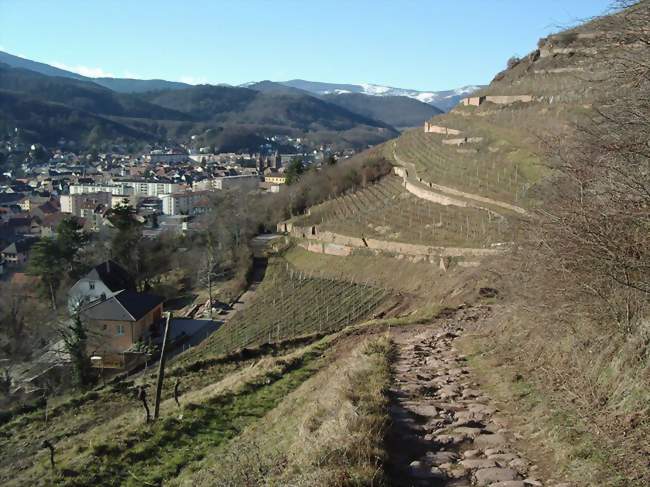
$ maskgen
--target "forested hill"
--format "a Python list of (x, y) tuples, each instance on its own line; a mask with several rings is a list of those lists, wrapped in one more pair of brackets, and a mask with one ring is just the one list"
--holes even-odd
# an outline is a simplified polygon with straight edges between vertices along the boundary
[(179, 89), (137, 93), (119, 93), (87, 80), (41, 74), (27, 69), (10, 67), (0, 63), (0, 88), (6, 101), (0, 116), (0, 128), (6, 133), (16, 127), (22, 128), (28, 142), (54, 144), (61, 138), (78, 142), (80, 146), (117, 141), (136, 142), (170, 141), (182, 142), (192, 134), (201, 134), (208, 131), (220, 133), (219, 138), (209, 141), (229, 150), (257, 150), (261, 139), (279, 134), (302, 137), (316, 145), (323, 143), (337, 143), (341, 146), (360, 148), (386, 140), (397, 135), (397, 131), (390, 125), (304, 93), (265, 93), (249, 89), (224, 86), (200, 85)]

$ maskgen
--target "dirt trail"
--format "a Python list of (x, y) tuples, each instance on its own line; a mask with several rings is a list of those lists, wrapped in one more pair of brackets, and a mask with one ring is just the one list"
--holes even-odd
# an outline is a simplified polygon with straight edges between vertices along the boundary
[(489, 398), (472, 379), (464, 357), (453, 348), (454, 340), (462, 334), (465, 327), (483, 319), (489, 314), (489, 308), (464, 308), (441, 320), (441, 326), (398, 331), (394, 338), (398, 348), (398, 356), (394, 365), (394, 383), (391, 393), (391, 410), (392, 424), (387, 440), (389, 459), (386, 469), (392, 485), (397, 487), (426, 486), (467, 487), (471, 486), (512, 487), (543, 486), (567, 487), (568, 484), (543, 482), (536, 474), (538, 468), (518, 452), (513, 445), (514, 434), (495, 416), (497, 409)]

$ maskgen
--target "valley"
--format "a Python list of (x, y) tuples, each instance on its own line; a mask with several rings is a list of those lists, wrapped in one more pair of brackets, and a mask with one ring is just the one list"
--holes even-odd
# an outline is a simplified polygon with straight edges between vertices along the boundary
[[(650, 1), (620, 3), (615, 10), (542, 38), (527, 56), (512, 57), (490, 83), (437, 93), (367, 84), (343, 84), (294, 80), (229, 86), (172, 84), (163, 80), (83, 79), (33, 66), (0, 64), (0, 124), (17, 124), (39, 137), (88, 139), (89, 123), (103, 130), (102, 142), (164, 144), (177, 137), (222, 149), (192, 153), (200, 162), (171, 161), (172, 154), (149, 153), (149, 161), (115, 162), (108, 172), (146, 166), (142, 180), (110, 179), (98, 193), (145, 184), (177, 184), (173, 191), (133, 196), (114, 206), (110, 197), (98, 228), (60, 226), (40, 240), (56, 245), (59, 265), (69, 276), (55, 282), (32, 251), (24, 274), (41, 280), (40, 294), (22, 294), (24, 302), (45, 304), (45, 321), (68, 320), (67, 330), (88, 331), (68, 352), (66, 371), (78, 374), (97, 356), (86, 382), (11, 386), (0, 416), (0, 484), (10, 486), (157, 486), (642, 487), (650, 484), (649, 299), (650, 174), (648, 80)], [(178, 326), (179, 320), (206, 320), (205, 336), (183, 337), (166, 348), (166, 326)], [(122, 364), (105, 373), (102, 353), (119, 341)], [(67, 197), (72, 198), (74, 186), (100, 184), (85, 172), (68, 176)], [(68, 313), (72, 291), (92, 281), (79, 312)], [(186, 211), (171, 214), (170, 199), (194, 197)], [(158, 229), (174, 216), (183, 220), (176, 232)], [(16, 304), (13, 312), (31, 326), (35, 319)], [(28, 325), (22, 340), (46, 339)], [(108, 295), (95, 288), (117, 279), (122, 279)], [(116, 321), (116, 336), (99, 335)], [(4, 332), (17, 351), (23, 352), (14, 336)]]

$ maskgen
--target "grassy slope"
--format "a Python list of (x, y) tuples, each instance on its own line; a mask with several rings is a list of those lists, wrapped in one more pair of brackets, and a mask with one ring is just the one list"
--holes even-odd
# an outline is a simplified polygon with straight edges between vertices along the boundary
[[(41, 415), (25, 415), (2, 427), (3, 462), (0, 473), (3, 485), (160, 485), (178, 477), (178, 483), (214, 485), (213, 467), (223, 476), (244, 474), (249, 464), (243, 463), (236, 469), (222, 470), (235, 455), (247, 455), (252, 450), (240, 451), (239, 446), (245, 444), (254, 449), (250, 434), (261, 440), (262, 432), (267, 435), (267, 446), (289, 430), (294, 436), (283, 436), (292, 446), (283, 451), (285, 456), (292, 450), (302, 455), (280, 463), (286, 469), (274, 472), (278, 479), (303, 477), (336, 480), (342, 475), (368, 479), (377, 474), (377, 462), (381, 457), (381, 438), (386, 419), (385, 392), (389, 379), (388, 362), (391, 346), (385, 338), (373, 339), (367, 346), (358, 340), (367, 332), (378, 333), (386, 329), (377, 322), (332, 334), (307, 345), (294, 343), (250, 351), (247, 356), (237, 354), (171, 369), (169, 376), (182, 376), (184, 392), (180, 410), (171, 397), (172, 379), (168, 380), (161, 406), (161, 420), (145, 424), (141, 406), (123, 387), (99, 389), (83, 406), (62, 408), (44, 428)], [(290, 426), (300, 418), (308, 420), (316, 441), (310, 443), (311, 453), (300, 442), (305, 440)], [(48, 453), (39, 447), (45, 437), (56, 445), (56, 471), (50, 472)], [(335, 455), (327, 465), (319, 461), (336, 444), (343, 456)], [(330, 398), (314, 411), (315, 395)], [(316, 381), (300, 386), (323, 370)], [(79, 417), (93, 418), (86, 424), (80, 424)], [(247, 432), (237, 442), (229, 446), (243, 432)], [(359, 448), (359, 438), (364, 440), (364, 449)], [(338, 430), (331, 432), (331, 425), (338, 425)], [(35, 449), (27, 455), (25, 446)], [(349, 437), (349, 431), (356, 431), (357, 436)], [(350, 415), (354, 408), (361, 414)]]
[(355, 485), (379, 485), (381, 478), (380, 465), (384, 455), (382, 441), (387, 419), (387, 398), (385, 393), (390, 383), (389, 363), (392, 353), (392, 343), (384, 336), (365, 338), (360, 344), (356, 339), (337, 350), (337, 359), (306, 381), (288, 396), (260, 422), (253, 423), (237, 439), (210, 455), (194, 468), (185, 470), (171, 485), (193, 485), (197, 486), (222, 485), (338, 485), (342, 482)]
[[(528, 289), (528, 278), (522, 270), (532, 263), (516, 260), (496, 262), (490, 267), (509, 305), (501, 310), (498, 321), (478, 335), (464, 340), (463, 348), (477, 372), (481, 373), (486, 385), (520, 429), (546, 447), (545, 452), (532, 443), (530, 453), (544, 464), (544, 455), (551, 469), (567, 475), (578, 486), (648, 486), (650, 471), (647, 461), (650, 432), (647, 351), (642, 337), (625, 337), (609, 323), (593, 323), (586, 317), (577, 317), (573, 323), (566, 324), (545, 320), (539, 308), (529, 309), (530, 300), (544, 302), (544, 297), (532, 287)], [(554, 96), (553, 103), (499, 107), (488, 103), (480, 107), (461, 107), (441, 122), (457, 123), (459, 128), (479, 133), (490, 123), (489, 143), (533, 153), (530, 161), (543, 161), (543, 147), (538, 137), (562, 133), (565, 127), (587, 115), (598, 92), (598, 81), (607, 70), (601, 50), (609, 49), (604, 39), (595, 39), (589, 45), (601, 48), (599, 56), (561, 55), (532, 62), (524, 61), (484, 90), (484, 94), (526, 94)], [(544, 169), (530, 179), (534, 204), (542, 204), (548, 172)], [(419, 158), (423, 170), (452, 182), (449, 175), (425, 158)], [(577, 73), (539, 74), (540, 69), (576, 68), (585, 69)], [(466, 168), (472, 163), (460, 160), (461, 167)], [(507, 196), (508, 187), (497, 188)], [(475, 184), (465, 184), (467, 188), (479, 187)], [(478, 151), (475, 164), (481, 164)]]

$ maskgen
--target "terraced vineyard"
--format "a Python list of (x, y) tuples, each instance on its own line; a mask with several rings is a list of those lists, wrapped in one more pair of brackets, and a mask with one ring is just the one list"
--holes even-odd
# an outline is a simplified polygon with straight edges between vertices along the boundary
[[(395, 143), (395, 154), (405, 161), (415, 164), (418, 174), (423, 180), (503, 201), (520, 205), (525, 203), (530, 188), (533, 182), (525, 175), (526, 171), (519, 162), (513, 159), (513, 154), (505, 155), (499, 151), (497, 146), (488, 146), (487, 140), (479, 145), (470, 144), (459, 149), (442, 143), (443, 137), (436, 134), (424, 133), (422, 129), (415, 129), (404, 133)], [(467, 136), (474, 136), (482, 134), (468, 133)], [(387, 148), (389, 152), (393, 149)]]
[(279, 258), (270, 259), (264, 280), (257, 289), (255, 297), (250, 306), (240, 311), (198, 347), (192, 350), (192, 358), (217, 355), (230, 352), (242, 347), (277, 341), (319, 332), (333, 332), (368, 317), (379, 304), (389, 297), (389, 293), (383, 289), (367, 285), (307, 275), (294, 269), (284, 260)]
[(512, 240), (513, 227), (501, 217), (482, 210), (441, 205), (419, 199), (403, 189), (400, 178), (390, 175), (377, 183), (356, 192), (339, 197), (312, 208), (310, 214), (295, 220), (296, 224), (301, 226), (318, 225), (320, 230), (329, 231), (346, 235), (437, 246), (474, 247), (486, 247), (493, 243)]

